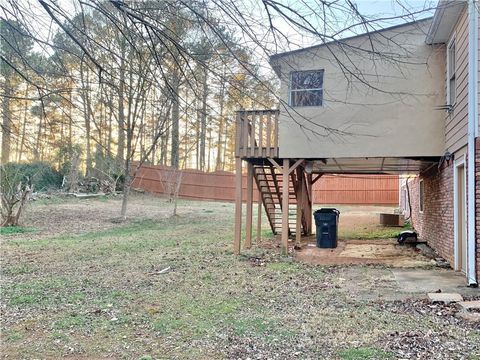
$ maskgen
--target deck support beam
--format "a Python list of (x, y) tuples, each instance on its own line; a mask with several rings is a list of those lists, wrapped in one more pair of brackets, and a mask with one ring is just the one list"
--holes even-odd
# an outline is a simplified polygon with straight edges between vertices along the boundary
[(299, 166), (304, 162), (304, 159), (300, 159), (296, 161), (289, 169), (289, 173), (291, 173)]
[(252, 234), (253, 212), (253, 164), (249, 162), (247, 164), (247, 179), (246, 214), (246, 227), (245, 248), (249, 250), (252, 246)]
[(281, 248), (284, 255), (288, 255), (288, 246), (289, 226), (288, 222), (289, 218), (289, 159), (283, 159), (282, 178), (282, 212), (281, 235)]
[(306, 174), (306, 181), (307, 191), (309, 199), (309, 201), (307, 201), (307, 207), (308, 205), (306, 218), (307, 220), (307, 226), (306, 233), (309, 237), (312, 233), (312, 212), (312, 208), (314, 203), (313, 184), (312, 174)]
[(302, 219), (303, 211), (305, 204), (305, 193), (306, 189), (304, 187), (305, 182), (304, 181), (304, 175), (302, 167), (298, 167), (296, 172), (297, 174), (296, 204), (297, 210), (296, 217), (296, 235), (295, 242), (297, 246), (300, 246), (302, 233)]
[(240, 157), (235, 158), (235, 218), (234, 241), (234, 254), (238, 255), (240, 254), (242, 215), (242, 161)]

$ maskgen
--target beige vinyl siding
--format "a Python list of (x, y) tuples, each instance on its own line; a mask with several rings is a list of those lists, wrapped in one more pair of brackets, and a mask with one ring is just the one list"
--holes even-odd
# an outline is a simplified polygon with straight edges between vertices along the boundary
[(455, 37), (456, 53), (456, 102), (452, 112), (446, 116), (445, 123), (445, 145), (447, 150), (453, 153), (462, 147), (467, 143), (468, 115), (468, 13), (465, 8), (455, 27), (451, 37)]

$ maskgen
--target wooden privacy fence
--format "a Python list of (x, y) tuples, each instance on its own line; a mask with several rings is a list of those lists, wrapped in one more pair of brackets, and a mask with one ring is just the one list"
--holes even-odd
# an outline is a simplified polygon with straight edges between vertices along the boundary
[[(328, 204), (398, 205), (399, 197), (399, 178), (395, 175), (324, 175), (313, 185), (313, 199), (315, 203)], [(179, 191), (180, 198), (222, 201), (235, 201), (235, 175), (230, 172), (217, 172), (207, 173), (196, 170), (182, 170), (183, 175)], [(161, 180), (171, 178), (172, 169), (164, 166), (143, 165), (138, 171), (133, 183), (133, 187), (142, 189), (148, 192), (159, 194), (164, 194), (164, 184)], [(254, 202), (258, 201), (258, 191), (254, 191)], [(243, 175), (243, 188), (246, 189), (246, 175)], [(247, 191), (243, 191), (244, 196)]]

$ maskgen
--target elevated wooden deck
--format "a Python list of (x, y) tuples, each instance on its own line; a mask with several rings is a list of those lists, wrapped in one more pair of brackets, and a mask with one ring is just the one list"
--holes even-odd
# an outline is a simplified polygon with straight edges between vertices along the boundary
[[(240, 251), (241, 245), (242, 205), (242, 185), (241, 181), (242, 161), (247, 162), (247, 194), (245, 247), (250, 248), (252, 244), (253, 183), (255, 179), (261, 200), (258, 205), (258, 214), (261, 214), (264, 208), (273, 234), (281, 234), (282, 249), (285, 254), (288, 250), (288, 238), (293, 236), (298, 243), (302, 235), (309, 235), (312, 231), (311, 213), (312, 205), (312, 175), (304, 172), (305, 161), (301, 159), (279, 159), (278, 136), (278, 126), (279, 110), (242, 110), (237, 112), (235, 152), (236, 160), (236, 208), (234, 250), (237, 255)], [(261, 216), (257, 225), (257, 240), (260, 235), (261, 223)]]
[(252, 158), (274, 158), (278, 157), (278, 124), (279, 110), (241, 110), (237, 112), (236, 123), (236, 132), (235, 151), (236, 157), (245, 159)]
[[(302, 236), (309, 236), (312, 232), (312, 185), (324, 174), (332, 173), (345, 174), (377, 174), (408, 173), (426, 171), (438, 163), (440, 157), (387, 157), (380, 155), (372, 158), (363, 156), (315, 158), (306, 153), (300, 158), (285, 158), (285, 151), (279, 152), (279, 110), (239, 110), (236, 115), (235, 151), (236, 165), (235, 195), (236, 205), (234, 252), (240, 254), (242, 227), (242, 164), (245, 160), (247, 167), (247, 192), (245, 249), (252, 246), (253, 184), (255, 180), (261, 200), (258, 206), (258, 214), (262, 214), (264, 208), (273, 234), (281, 234), (281, 246), (284, 253), (288, 253), (288, 240), (293, 237), (296, 243), (300, 242)], [(257, 226), (257, 239), (260, 235), (261, 222)]]

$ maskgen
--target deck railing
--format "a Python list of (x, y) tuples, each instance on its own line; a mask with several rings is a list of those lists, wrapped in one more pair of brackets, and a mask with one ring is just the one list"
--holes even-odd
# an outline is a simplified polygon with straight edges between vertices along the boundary
[(271, 158), (278, 157), (278, 122), (279, 110), (242, 110), (237, 112), (236, 125), (236, 143), (235, 145), (236, 157), (247, 158)]

